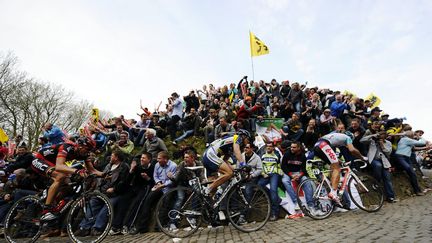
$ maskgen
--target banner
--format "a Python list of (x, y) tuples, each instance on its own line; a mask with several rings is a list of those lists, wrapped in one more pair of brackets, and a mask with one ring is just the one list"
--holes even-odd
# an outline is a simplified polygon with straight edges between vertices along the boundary
[(380, 105), (381, 101), (381, 99), (379, 97), (372, 93), (370, 93), (369, 96), (367, 96), (365, 100), (369, 100), (371, 103), (371, 109), (372, 109)]
[(266, 140), (269, 141), (281, 141), (282, 137), (282, 136), (279, 130), (281, 129), (284, 123), (284, 119), (282, 118), (264, 118), (264, 119), (257, 121), (256, 122), (256, 134), (254, 144), (257, 148), (261, 148), (265, 146)]
[(0, 129), (0, 142), (4, 143), (8, 141), (9, 139), (9, 138), (5, 132), (1, 127)]
[(250, 33), (250, 40), (251, 56), (258, 56), (262, 55), (269, 54), (269, 50), (267, 46), (257, 37), (251, 32)]

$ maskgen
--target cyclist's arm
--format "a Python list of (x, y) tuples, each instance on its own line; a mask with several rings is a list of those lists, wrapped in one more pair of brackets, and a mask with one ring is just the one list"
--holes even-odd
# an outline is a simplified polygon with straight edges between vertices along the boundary
[(237, 161), (244, 162), (242, 156), (241, 157), (241, 152), (240, 145), (236, 143), (233, 143), (233, 151), (235, 158), (236, 156)]
[(76, 170), (76, 169), (68, 167), (65, 163), (66, 161), (66, 157), (60, 156), (59, 155), (56, 159), (55, 171), (56, 171), (68, 174), (73, 174)]
[(367, 156), (366, 158), (361, 154), (359, 150), (356, 149), (353, 145), (354, 144), (348, 144), (347, 147), (351, 154), (355, 157), (362, 160), (367, 160)]
[(85, 167), (87, 171), (91, 174), (94, 174), (99, 177), (102, 177), (104, 173), (95, 169), (91, 160), (87, 159), (86, 161), (85, 159)]

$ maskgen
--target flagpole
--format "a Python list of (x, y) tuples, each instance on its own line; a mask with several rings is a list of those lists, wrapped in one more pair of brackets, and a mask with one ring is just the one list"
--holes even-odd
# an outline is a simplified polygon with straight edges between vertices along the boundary
[(254, 82), (255, 82), (254, 73), (254, 69), (253, 58), (251, 55), (251, 62), (252, 66), (251, 64), (252, 68), (252, 77)]
[(251, 35), (251, 31), (249, 30), (250, 45), (251, 51), (251, 61), (252, 71), (252, 75), (253, 81), (255, 81), (254, 74), (254, 67), (253, 62), (252, 47), (252, 42)]

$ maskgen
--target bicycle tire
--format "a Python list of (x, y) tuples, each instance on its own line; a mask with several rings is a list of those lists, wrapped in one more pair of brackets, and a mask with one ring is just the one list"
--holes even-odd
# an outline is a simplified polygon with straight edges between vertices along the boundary
[[(326, 183), (322, 183), (323, 187), (319, 190), (320, 180), (310, 178), (305, 180), (298, 186), (297, 193), (297, 202), (299, 206), (303, 213), (316, 220), (321, 220), (329, 217), (332, 213), (334, 209), (334, 204), (332, 200), (327, 196), (330, 191), (330, 187)], [(302, 191), (305, 197), (305, 201), (304, 202), (300, 196)], [(313, 192), (312, 195), (305, 195), (308, 190)], [(307, 190), (306, 187), (310, 187)]]
[[(42, 214), (43, 204), (38, 196), (33, 195), (29, 195), (22, 198), (16, 201), (12, 206), (6, 216), (5, 221), (4, 233), (6, 241), (13, 243), (22, 242), (36, 242), (39, 237), (40, 237), (42, 229), (42, 225), (40, 222), (40, 218)], [(29, 213), (35, 216), (27, 218)], [(34, 236), (29, 236), (32, 232), (34, 232)]]
[[(159, 228), (168, 236), (176, 238), (183, 238), (191, 235), (197, 231), (202, 222), (203, 205), (201, 195), (191, 188), (179, 186), (179, 187), (172, 189), (164, 194), (159, 201), (156, 208), (156, 220)], [(181, 199), (181, 193), (185, 196)]]
[[(351, 177), (348, 183), (348, 188), (349, 194), (351, 199), (357, 207), (367, 212), (375, 212), (381, 209), (382, 205), (383, 207), (384, 199), (383, 190), (380, 183), (376, 179), (370, 175), (364, 174), (356, 175), (361, 182), (361, 183), (358, 182), (356, 177), (354, 176)], [(363, 185), (366, 187), (364, 189)]]
[(270, 199), (266, 191), (258, 185), (253, 183), (247, 183), (234, 187), (229, 193), (227, 199), (227, 204), (226, 208), (228, 219), (235, 228), (245, 233), (257, 231), (262, 228), (269, 220), (271, 209)]
[[(67, 215), (67, 231), (70, 238), (73, 242), (88, 242), (97, 243), (103, 241), (108, 234), (112, 224), (113, 218), (113, 207), (108, 197), (100, 192), (96, 191), (86, 193), (78, 198), (71, 204), (70, 209)], [(93, 222), (89, 219), (96, 219), (96, 217), (99, 213), (105, 206), (106, 208), (106, 215), (103, 217), (107, 217), (107, 223), (103, 229), (97, 229), (96, 234), (88, 236), (83, 236), (76, 234), (81, 222)]]

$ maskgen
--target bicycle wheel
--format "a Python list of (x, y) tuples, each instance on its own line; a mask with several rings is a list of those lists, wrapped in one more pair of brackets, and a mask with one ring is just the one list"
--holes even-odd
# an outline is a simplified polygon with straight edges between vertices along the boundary
[(382, 206), (384, 201), (383, 190), (379, 182), (373, 177), (369, 175), (365, 174), (361, 174), (359, 175), (355, 175), (351, 177), (348, 183), (348, 189), (350, 197), (356, 206), (365, 211), (370, 212), (375, 212), (379, 210)]
[(318, 180), (309, 178), (304, 181), (298, 186), (297, 193), (297, 201), (299, 206), (303, 212), (310, 217), (314, 219), (319, 220), (324, 219), (330, 216), (334, 209), (334, 204), (328, 195), (331, 189), (326, 183), (322, 183)]
[(171, 237), (178, 238), (184, 238), (196, 232), (202, 221), (203, 204), (200, 195), (195, 191), (190, 188), (184, 187), (177, 187), (165, 193), (159, 201), (156, 208), (156, 218), (159, 228), (166, 234)]
[(26, 196), (20, 199), (14, 203), (6, 216), (4, 229), (5, 239), (9, 242), (35, 242), (39, 237), (41, 235), (42, 225), (40, 222), (40, 218), (42, 214), (43, 208), (43, 203), (41, 202), (39, 197), (31, 195), (32, 196)]
[(100, 242), (106, 237), (111, 227), (113, 216), (113, 208), (109, 198), (100, 192), (95, 191), (93, 192), (86, 193), (74, 201), (71, 205), (67, 218), (67, 231), (69, 236), (73, 242), (91, 242), (95, 243)]
[(271, 205), (269, 197), (265, 190), (256, 184), (251, 183), (247, 183), (233, 188), (228, 195), (227, 200), (227, 212), (229, 220), (234, 227), (243, 232), (251, 232), (256, 231), (263, 227), (267, 222), (270, 216)]

